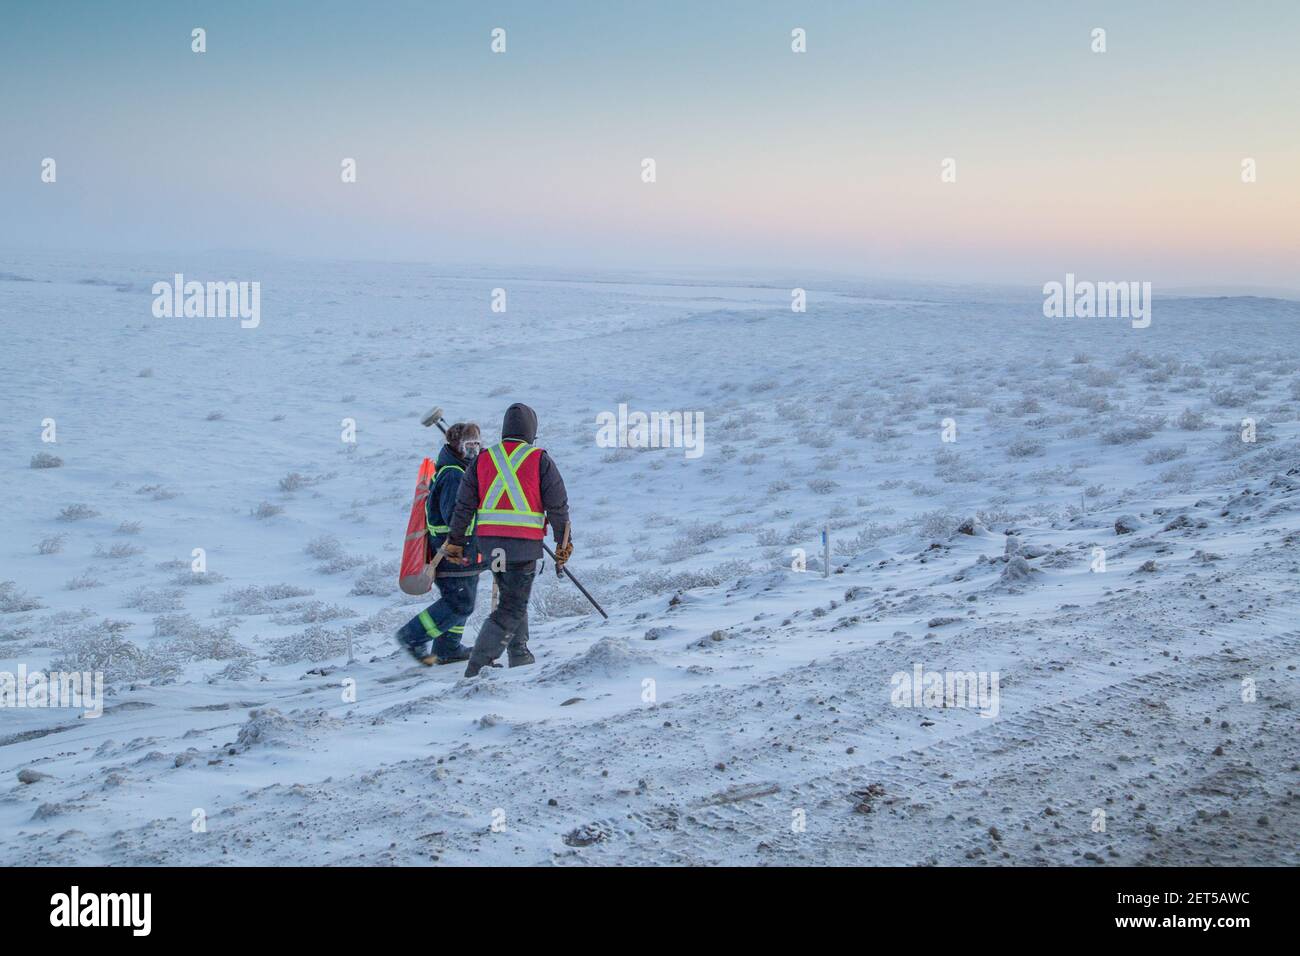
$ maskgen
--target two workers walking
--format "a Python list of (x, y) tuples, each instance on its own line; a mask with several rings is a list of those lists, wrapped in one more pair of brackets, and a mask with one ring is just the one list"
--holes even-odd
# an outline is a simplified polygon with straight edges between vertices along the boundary
[[(465, 677), (475, 677), (484, 667), (494, 666), (504, 650), (510, 667), (535, 663), (529, 647), (527, 608), (548, 523), (556, 541), (556, 566), (559, 571), (572, 555), (567, 493), (557, 466), (546, 451), (535, 446), (537, 415), (529, 406), (516, 402), (505, 411), (499, 443), (483, 450), (476, 424), (456, 424), (447, 430), (447, 442), (439, 455), (434, 485), (427, 504), (429, 533), (443, 557), (434, 571), (440, 599), (398, 631), (399, 642), (422, 664), (440, 664), (467, 661)], [(493, 572), (498, 590), (498, 604), (481, 627), (471, 650), (460, 644), (465, 622), (474, 609), (479, 574), (486, 570)], [(422, 650), (431, 641), (431, 654)]]

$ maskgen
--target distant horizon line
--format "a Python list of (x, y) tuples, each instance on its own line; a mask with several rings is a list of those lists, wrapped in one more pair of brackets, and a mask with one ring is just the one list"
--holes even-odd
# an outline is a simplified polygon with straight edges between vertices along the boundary
[[(125, 259), (144, 259), (169, 256), (186, 257), (233, 257), (311, 263), (341, 263), (471, 270), (495, 275), (499, 280), (521, 279), (531, 281), (591, 281), (591, 276), (654, 278), (662, 279), (674, 275), (721, 285), (736, 284), (749, 277), (764, 277), (775, 288), (787, 288), (786, 283), (776, 284), (775, 276), (792, 277), (796, 274), (828, 281), (866, 283), (898, 283), (908, 285), (937, 285), (958, 288), (1042, 293), (1043, 282), (1056, 280), (1056, 274), (1040, 280), (984, 280), (909, 273), (865, 273), (825, 267), (754, 265), (700, 265), (684, 263), (652, 263), (637, 265), (594, 264), (590, 266), (536, 262), (493, 263), (486, 261), (408, 257), (347, 256), (316, 253), (301, 253), (234, 247), (181, 251), (68, 248), (0, 248), (0, 264), (9, 256), (106, 256)], [(1163, 287), (1153, 283), (1154, 295), (1181, 298), (1271, 298), (1300, 302), (1300, 287), (1264, 283), (1215, 281), (1203, 283), (1180, 283)], [(508, 275), (502, 269), (551, 275)], [(449, 278), (472, 278), (476, 276), (448, 273)]]

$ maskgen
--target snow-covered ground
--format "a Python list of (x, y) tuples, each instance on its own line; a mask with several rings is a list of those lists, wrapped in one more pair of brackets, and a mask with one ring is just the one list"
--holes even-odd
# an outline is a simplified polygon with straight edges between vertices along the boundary
[[(778, 277), (599, 275), (245, 259), (233, 254), (186, 261), (30, 256), (0, 261), (5, 503), (0, 568), (0, 669), (103, 670), (111, 688), (100, 718), (65, 709), (0, 709), (0, 863), (176, 864), (1185, 863), (1296, 864), (1298, 822), (1297, 662), (1300, 652), (1300, 304), (1274, 299), (1157, 297), (1149, 329), (1118, 319), (1044, 319), (1040, 293)], [(529, 402), (571, 492), (577, 572), (611, 613), (604, 622), (548, 566), (535, 592), (532, 633), (538, 665), (464, 681), (459, 667), (411, 668), (390, 634), (426, 603), (396, 590), (397, 560), (419, 458), (436, 447), (418, 417), (432, 405), (482, 425), (490, 441), (509, 402)], [(180, 271), (195, 279), (261, 281), (261, 321), (153, 318), (150, 286)], [(704, 452), (598, 448), (596, 416), (623, 403), (634, 410), (704, 412)], [(962, 707), (896, 706), (895, 675), (924, 670), (999, 675), (995, 717)], [(831, 526), (832, 575), (822, 576), (820, 529)], [(808, 289), (808, 312), (790, 312), (794, 287)], [(490, 311), (494, 288), (507, 291), (507, 312)]]

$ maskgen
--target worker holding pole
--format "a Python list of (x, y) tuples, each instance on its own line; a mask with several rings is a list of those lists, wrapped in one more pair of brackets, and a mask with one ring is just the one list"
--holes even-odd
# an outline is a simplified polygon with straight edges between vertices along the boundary
[(505, 411), (499, 443), (483, 450), (462, 478), (443, 551), (443, 560), (461, 564), (472, 521), (477, 549), (487, 559), (499, 592), (498, 604), (480, 628), (464, 676), (476, 677), (484, 666), (498, 666), (495, 661), (505, 649), (511, 668), (536, 662), (528, 646), (527, 609), (538, 561), (542, 557), (546, 524), (550, 523), (556, 544), (554, 559), (558, 573), (573, 554), (566, 488), (557, 466), (546, 451), (535, 446), (537, 415), (529, 406), (516, 402)]

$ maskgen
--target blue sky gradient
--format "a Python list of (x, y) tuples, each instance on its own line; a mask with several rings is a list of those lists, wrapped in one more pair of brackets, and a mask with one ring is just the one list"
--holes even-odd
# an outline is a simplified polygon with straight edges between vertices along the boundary
[[(1294, 286), (1300, 282), (1300, 126), (1295, 119), (1300, 86), (1300, 4), (1286, 3), (716, 3), (53, 3), (5, 5), (0, 16), (0, 248), (194, 250), (237, 248), (296, 255), (558, 266), (818, 268), (859, 274), (1034, 282), (1069, 271), (1170, 283), (1208, 282)], [(1242, 185), (1239, 164), (1248, 155), (1258, 162), (1259, 182)], [(808, 30), (808, 53), (790, 53), (791, 28)], [(489, 52), (490, 30), (508, 30), (508, 53)], [(342, 158), (357, 159), (359, 182), (340, 183)], [(641, 158), (657, 159), (658, 183), (640, 182)], [(208, 53), (191, 53), (190, 30), (207, 29)], [(58, 161), (58, 183), (39, 181), (43, 157)], [(1108, 52), (1090, 52), (1090, 30), (1106, 28)], [(939, 182), (944, 157), (957, 159), (958, 182)]]

